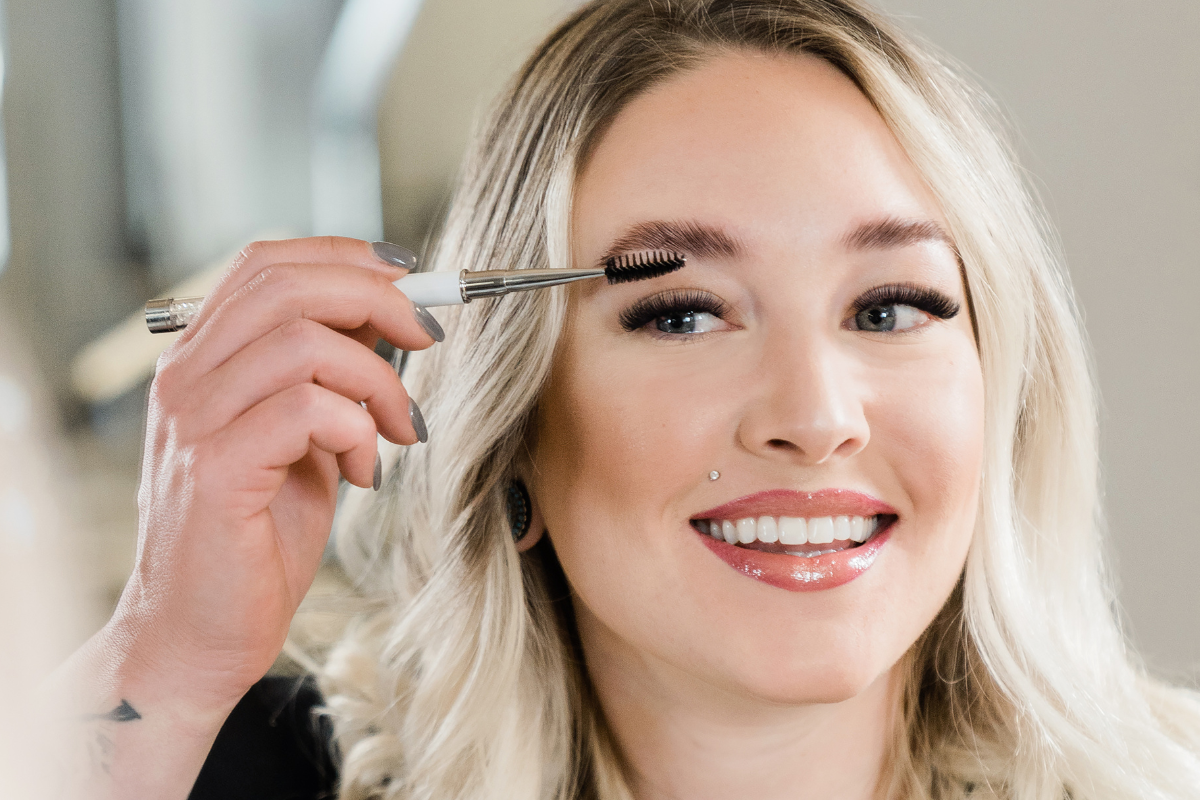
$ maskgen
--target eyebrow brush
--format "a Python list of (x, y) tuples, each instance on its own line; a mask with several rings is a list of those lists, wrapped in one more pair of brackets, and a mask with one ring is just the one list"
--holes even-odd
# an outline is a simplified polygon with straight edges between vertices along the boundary
[[(512, 292), (539, 289), (604, 276), (610, 285), (642, 280), (666, 275), (683, 267), (686, 260), (684, 254), (674, 251), (656, 250), (608, 257), (603, 268), (579, 269), (542, 269), (462, 271), (456, 274), (445, 272), (409, 274), (393, 283), (415, 304), (430, 307), (466, 304), (476, 299), (501, 296)], [(175, 332), (186, 328), (199, 312), (204, 297), (151, 299), (145, 306), (145, 319), (151, 333)]]

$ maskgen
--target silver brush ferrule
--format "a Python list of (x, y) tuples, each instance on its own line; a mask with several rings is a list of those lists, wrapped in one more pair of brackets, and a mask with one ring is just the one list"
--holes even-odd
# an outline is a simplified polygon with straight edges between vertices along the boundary
[(529, 270), (486, 270), (475, 272), (464, 270), (460, 273), (460, 290), (463, 301), (468, 303), (475, 299), (500, 296), (511, 292), (543, 288), (591, 278), (602, 277), (606, 274), (604, 269), (534, 269)]

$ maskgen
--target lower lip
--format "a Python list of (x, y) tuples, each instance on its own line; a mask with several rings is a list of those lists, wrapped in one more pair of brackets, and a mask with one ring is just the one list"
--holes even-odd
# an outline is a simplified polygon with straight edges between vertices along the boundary
[(765, 552), (739, 547), (695, 531), (714, 554), (734, 569), (749, 577), (772, 586), (794, 592), (818, 591), (833, 588), (847, 583), (868, 570), (874, 563), (878, 554), (890, 537), (894, 523), (860, 546), (820, 556), (807, 557)]

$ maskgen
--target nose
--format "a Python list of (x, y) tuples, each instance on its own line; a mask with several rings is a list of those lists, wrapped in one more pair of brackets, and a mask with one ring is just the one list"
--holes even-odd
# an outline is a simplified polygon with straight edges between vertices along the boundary
[(837, 343), (822, 336), (771, 336), (762, 350), (762, 359), (750, 384), (754, 389), (738, 423), (737, 433), (741, 446), (756, 454), (806, 465), (818, 465), (852, 456), (866, 447), (870, 435), (861, 382), (856, 378), (853, 357), (837, 347)]

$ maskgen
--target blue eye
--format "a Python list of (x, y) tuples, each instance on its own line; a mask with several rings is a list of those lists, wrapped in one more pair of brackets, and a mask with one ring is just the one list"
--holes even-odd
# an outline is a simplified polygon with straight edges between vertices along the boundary
[(636, 331), (651, 324), (658, 333), (668, 336), (684, 336), (705, 333), (720, 329), (724, 325), (723, 318), (729, 314), (728, 306), (719, 298), (706, 292), (694, 290), (670, 290), (662, 293), (638, 300), (620, 314), (620, 323), (626, 331)]
[(660, 331), (667, 334), (689, 334), (709, 332), (717, 327), (719, 321), (713, 314), (702, 311), (687, 311), (682, 313), (676, 312), (657, 318), (655, 327)]
[(855, 325), (858, 330), (878, 332), (903, 331), (917, 326), (929, 318), (926, 313), (916, 308), (906, 305), (895, 304), (893, 305), (877, 305), (859, 311), (855, 316)]
[(911, 284), (892, 284), (878, 287), (867, 292), (858, 299), (853, 306), (851, 320), (853, 329), (870, 332), (901, 332), (920, 326), (931, 318), (950, 319), (957, 315), (960, 309), (958, 303), (934, 289)]

